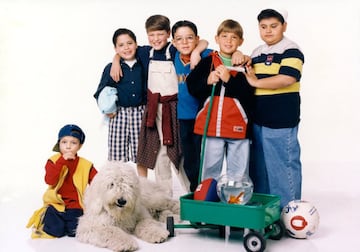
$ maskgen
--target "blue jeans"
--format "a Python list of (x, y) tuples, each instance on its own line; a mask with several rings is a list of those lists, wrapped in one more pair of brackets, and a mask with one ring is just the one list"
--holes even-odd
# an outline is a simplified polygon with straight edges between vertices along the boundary
[(209, 178), (213, 178), (218, 180), (221, 174), (223, 165), (224, 158), (226, 158), (226, 174), (231, 177), (241, 177), (245, 175), (248, 176), (249, 167), (250, 151), (250, 141), (247, 139), (231, 139), (227, 138), (207, 137), (205, 146), (204, 161), (203, 169), (202, 174), (202, 180)]
[(78, 218), (83, 215), (83, 209), (66, 209), (65, 212), (60, 212), (55, 209), (52, 205), (49, 205), (45, 213), (43, 221), (44, 225), (43, 229), (46, 233), (55, 237), (61, 237), (66, 236), (74, 237), (76, 233), (76, 229), (78, 224)]
[(254, 124), (253, 131), (253, 140), (251, 148), (250, 176), (254, 184), (254, 192), (278, 195), (281, 197), (281, 207), (283, 207), (290, 201), (296, 199), (301, 199), (301, 193), (302, 177), (300, 157), (300, 147), (297, 136), (298, 132), (298, 126), (291, 128), (272, 129)]

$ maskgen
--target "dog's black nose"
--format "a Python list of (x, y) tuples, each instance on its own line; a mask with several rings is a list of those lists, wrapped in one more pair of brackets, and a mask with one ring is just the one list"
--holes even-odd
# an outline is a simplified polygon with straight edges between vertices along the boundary
[(127, 202), (125, 199), (121, 198), (117, 200), (117, 206), (121, 207), (125, 206), (125, 205)]

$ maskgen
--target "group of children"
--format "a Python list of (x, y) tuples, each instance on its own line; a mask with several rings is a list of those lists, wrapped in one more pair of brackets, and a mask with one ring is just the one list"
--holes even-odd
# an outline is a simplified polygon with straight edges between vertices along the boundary
[[(153, 169), (157, 181), (168, 186), (169, 194), (172, 194), (172, 171), (178, 174), (179, 180), (186, 191), (195, 191), (200, 179), (212, 178), (218, 179), (222, 172), (224, 158), (226, 162), (226, 172), (228, 176), (244, 176), (250, 174), (254, 184), (254, 192), (281, 195), (281, 206), (285, 206), (291, 200), (301, 198), (301, 174), (300, 149), (297, 134), (300, 117), (300, 102), (299, 87), (304, 57), (299, 47), (285, 36), (287, 12), (271, 9), (263, 9), (258, 16), (260, 36), (265, 43), (254, 50), (250, 58), (237, 50), (243, 42), (243, 29), (237, 21), (230, 19), (225, 20), (219, 25), (215, 38), (218, 50), (207, 49), (208, 41), (200, 39), (196, 26), (192, 21), (182, 20), (177, 22), (170, 28), (170, 20), (162, 15), (149, 16), (145, 24), (149, 45), (138, 47), (135, 34), (130, 30), (123, 28), (116, 30), (113, 36), (113, 42), (116, 53), (112, 62), (105, 67), (98, 87), (94, 95), (102, 112), (109, 118), (108, 139), (108, 161), (131, 161), (137, 164), (138, 176), (147, 176), (148, 169)], [(75, 236), (76, 218), (82, 214), (81, 196), (85, 186), (78, 181), (89, 183), (97, 172), (91, 163), (78, 157), (77, 153), (84, 141), (85, 135), (77, 125), (67, 125), (59, 131), (56, 151), (61, 152), (47, 160), (45, 181), (60, 199), (56, 202), (44, 202), (43, 216), (40, 222), (35, 213), (28, 225), (37, 227), (37, 234), (59, 237), (66, 235)], [(206, 132), (206, 144), (202, 147), (202, 136)], [(203, 160), (202, 174), (199, 174), (201, 157)], [(203, 131), (208, 120), (207, 132)], [(204, 157), (199, 156), (203, 147)], [(208, 114), (211, 99), (212, 107)]]

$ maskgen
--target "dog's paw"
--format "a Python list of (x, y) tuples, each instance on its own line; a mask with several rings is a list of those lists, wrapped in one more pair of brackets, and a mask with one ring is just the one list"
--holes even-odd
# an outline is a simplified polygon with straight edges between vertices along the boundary
[(169, 235), (169, 231), (164, 228), (163, 225), (158, 225), (161, 223), (154, 223), (156, 224), (151, 224), (147, 226), (142, 226), (141, 228), (137, 227), (135, 231), (135, 235), (139, 238), (150, 243), (161, 243), (166, 241)]
[(160, 229), (154, 230), (155, 232), (149, 237), (151, 241), (149, 242), (156, 243), (161, 243), (165, 242), (168, 238), (169, 234), (169, 231), (162, 228), (158, 228)]
[(128, 239), (119, 241), (113, 246), (112, 245), (112, 250), (116, 251), (117, 252), (125, 252), (136, 251), (138, 248), (138, 244), (135, 239), (131, 238)]

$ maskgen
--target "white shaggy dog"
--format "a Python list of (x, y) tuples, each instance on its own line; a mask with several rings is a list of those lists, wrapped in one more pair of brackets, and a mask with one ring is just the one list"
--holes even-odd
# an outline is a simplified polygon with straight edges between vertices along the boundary
[(179, 212), (179, 202), (169, 197), (163, 187), (145, 178), (138, 177), (135, 172), (134, 168), (122, 163), (109, 162), (104, 168), (99, 171), (86, 191), (84, 197), (84, 215), (80, 218), (76, 233), (76, 237), (79, 241), (101, 247), (108, 248), (114, 251), (133, 251), (138, 249), (138, 243), (132, 234), (145, 241), (152, 243), (160, 243), (166, 241), (170, 233), (166, 228), (164, 222), (167, 216), (172, 215), (177, 219)]

